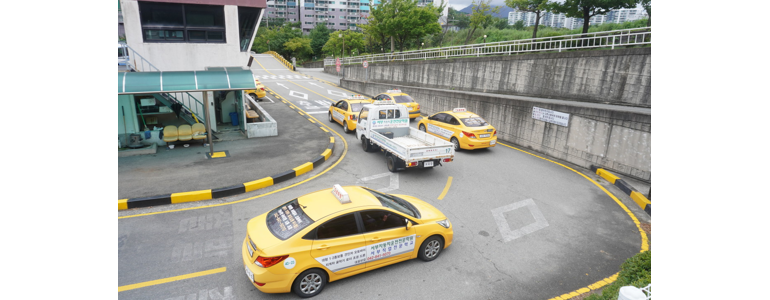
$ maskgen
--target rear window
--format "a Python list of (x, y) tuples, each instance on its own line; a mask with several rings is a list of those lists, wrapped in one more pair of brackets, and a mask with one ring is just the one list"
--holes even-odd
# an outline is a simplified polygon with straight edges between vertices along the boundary
[(416, 207), (415, 207), (405, 200), (395, 196), (381, 193), (366, 188), (366, 190), (372, 193), (381, 203), (385, 207), (390, 208), (416, 218), (420, 218), (420, 214)]
[(473, 117), (469, 118), (465, 118), (460, 120), (466, 125), (464, 126), (472, 127), (476, 127), (487, 126), (488, 124), (485, 120), (480, 117)]
[(409, 96), (407, 95), (401, 95), (403, 96), (393, 96), (394, 99), (396, 103), (410, 103), (415, 101)]
[(351, 103), (351, 111), (354, 112), (359, 112), (363, 107), (366, 103)]
[(298, 205), (298, 199), (294, 199), (278, 207), (270, 212), (267, 217), (267, 226), (273, 235), (282, 240), (286, 240), (287, 239), (311, 224), (311, 223), (315, 222), (305, 214), (300, 205)]

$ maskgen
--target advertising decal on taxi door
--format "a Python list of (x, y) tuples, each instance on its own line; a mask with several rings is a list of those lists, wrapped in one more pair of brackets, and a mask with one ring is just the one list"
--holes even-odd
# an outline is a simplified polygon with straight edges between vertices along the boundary
[(446, 138), (448, 139), (452, 137), (453, 133), (453, 132), (447, 129), (428, 123), (427, 130), (430, 132)]
[(415, 235), (408, 236), (353, 249), (316, 258), (317, 261), (325, 267), (334, 272), (353, 266), (386, 258), (397, 255), (414, 251), (414, 247)]

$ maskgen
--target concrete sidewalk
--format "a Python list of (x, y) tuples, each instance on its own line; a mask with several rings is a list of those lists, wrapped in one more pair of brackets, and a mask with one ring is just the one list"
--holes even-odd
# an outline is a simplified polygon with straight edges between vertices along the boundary
[(186, 148), (179, 142), (172, 151), (163, 146), (158, 146), (156, 153), (118, 158), (118, 199), (131, 199), (229, 187), (271, 176), (296, 168), (313, 160), (323, 153), (330, 145), (329, 133), (322, 130), (282, 102), (271, 103), (263, 100), (260, 104), (278, 123), (278, 136), (268, 137), (233, 139), (232, 133), (227, 134), (228, 138), (220, 142), (214, 142), (214, 152), (227, 151), (228, 157), (209, 159), (206, 155), (211, 149), (199, 142), (190, 143)]

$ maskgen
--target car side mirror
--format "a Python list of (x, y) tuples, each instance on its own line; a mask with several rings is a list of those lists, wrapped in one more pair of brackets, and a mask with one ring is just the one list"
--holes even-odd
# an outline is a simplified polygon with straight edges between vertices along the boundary
[(405, 220), (405, 224), (406, 222), (405, 229), (408, 230), (412, 227), (412, 224), (410, 220), (406, 219)]

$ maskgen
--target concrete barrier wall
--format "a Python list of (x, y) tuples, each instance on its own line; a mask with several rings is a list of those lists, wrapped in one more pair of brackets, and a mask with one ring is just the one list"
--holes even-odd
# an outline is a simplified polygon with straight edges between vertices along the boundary
[[(365, 70), (361, 64), (344, 66), (345, 79), (380, 83), (393, 86), (403, 85), (462, 91), (470, 91), (523, 96), (647, 107), (651, 107), (651, 47), (609, 50), (577, 51), (558, 53), (526, 54), (505, 56), (483, 57), (378, 63), (369, 63), (368, 78)], [(338, 75), (334, 66), (325, 66), (325, 72)]]
[[(637, 113), (607, 108), (596, 108), (580, 103), (571, 104), (567, 101), (558, 101), (559, 104), (527, 100), (522, 97), (447, 90), (351, 80), (342, 80), (340, 86), (365, 95), (374, 96), (388, 89), (397, 88), (410, 95), (420, 104), (423, 115), (464, 107), (484, 118), (497, 129), (499, 139), (522, 148), (536, 151), (564, 161), (588, 168), (594, 165), (649, 182), (651, 177), (651, 115), (646, 113)], [(534, 106), (569, 114), (568, 128), (561, 126), (533, 119), (532, 112)]]
[[(324, 66), (324, 62), (322, 61), (318, 61), (316, 62), (308, 62), (301, 64), (303, 65), (298, 67), (307, 68), (323, 68)], [(335, 69), (334, 69), (335, 71), (337, 70)]]

